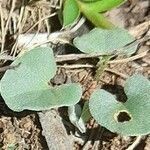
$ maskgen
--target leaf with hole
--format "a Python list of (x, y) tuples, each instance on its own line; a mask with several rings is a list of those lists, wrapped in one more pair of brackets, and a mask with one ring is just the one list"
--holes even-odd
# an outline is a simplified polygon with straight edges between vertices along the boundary
[(63, 25), (64, 27), (72, 24), (76, 21), (80, 14), (78, 6), (75, 0), (65, 0), (64, 4), (63, 13)]
[(119, 28), (116, 28), (109, 30), (97, 28), (94, 29), (88, 33), (83, 35), (80, 37), (75, 38), (73, 42), (76, 47), (80, 50), (85, 53), (98, 53), (103, 55), (112, 54), (117, 51), (124, 54), (129, 55), (133, 54), (136, 50), (137, 48), (137, 44), (132, 47), (133, 48), (124, 47), (128, 44), (134, 41), (135, 39), (134, 37), (129, 34), (127, 30)]
[(116, 100), (115, 96), (106, 91), (102, 89), (97, 89), (92, 95), (90, 99), (89, 104), (90, 111), (92, 115), (96, 120), (99, 124), (105, 127), (110, 130), (110, 131), (119, 133), (123, 135), (129, 136), (133, 136), (144, 135), (150, 133), (150, 121), (149, 117), (150, 111), (150, 81), (141, 75), (134, 75), (127, 79), (124, 89), (128, 100), (124, 103), (120, 102)]
[(31, 50), (15, 60), (11, 65), (16, 66), (16, 68), (6, 71), (6, 72), (1, 80), (1, 94), (9, 108), (15, 111), (21, 111), (25, 109), (34, 110), (38, 111), (41, 110), (46, 110), (54, 107), (67, 106), (73, 105), (77, 103), (80, 99), (81, 98), (82, 90), (80, 85), (75, 83), (71, 84), (63, 85), (57, 87), (53, 87), (48, 84), (51, 78), (55, 75), (57, 67), (55, 61), (52, 50), (51, 48), (46, 47), (44, 48), (36, 48), (32, 50)]

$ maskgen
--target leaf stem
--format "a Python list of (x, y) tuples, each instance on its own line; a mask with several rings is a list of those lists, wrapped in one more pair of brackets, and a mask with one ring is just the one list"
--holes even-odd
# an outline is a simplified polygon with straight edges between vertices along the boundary
[(94, 77), (95, 80), (99, 82), (101, 76), (105, 70), (105, 69), (108, 65), (108, 63), (112, 56), (106, 56), (108, 55), (104, 56), (103, 56), (99, 58), (99, 62), (97, 64), (97, 68), (96, 73)]

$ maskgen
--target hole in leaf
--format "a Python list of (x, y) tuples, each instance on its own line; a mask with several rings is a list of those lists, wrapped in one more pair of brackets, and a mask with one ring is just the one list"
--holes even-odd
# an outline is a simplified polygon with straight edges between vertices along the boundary
[(131, 115), (126, 111), (120, 111), (116, 114), (115, 115), (115, 120), (117, 120), (117, 122), (123, 123), (124, 122), (132, 120), (131, 119)]

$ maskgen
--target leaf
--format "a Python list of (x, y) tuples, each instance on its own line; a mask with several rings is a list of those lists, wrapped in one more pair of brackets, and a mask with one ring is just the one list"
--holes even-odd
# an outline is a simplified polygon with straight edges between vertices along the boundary
[(84, 123), (86, 123), (92, 118), (89, 108), (89, 103), (87, 100), (84, 105), (80, 119), (81, 120), (82, 119)]
[(68, 107), (68, 112), (69, 118), (72, 124), (76, 126), (81, 133), (85, 133), (86, 130), (85, 125), (83, 121), (84, 120), (79, 119), (81, 115), (81, 106), (78, 104), (71, 106)]
[(119, 6), (121, 4), (127, 0), (81, 0), (83, 1), (77, 0), (79, 6), (82, 11), (85, 11), (83, 10), (88, 9), (95, 12), (102, 12), (102, 13), (106, 11), (110, 10), (115, 7)]
[(125, 0), (106, 0), (108, 1), (104, 0), (85, 0), (79, 1), (81, 0), (76, 0), (79, 8), (80, 10), (89, 21), (90, 21), (97, 27), (108, 29), (112, 28), (115, 26), (109, 21), (101, 14), (99, 13), (104, 13), (104, 12), (109, 10), (121, 4)]
[(111, 54), (115, 52), (116, 50), (119, 52), (125, 53), (126, 55), (130, 55), (134, 53), (136, 50), (137, 45), (132, 48), (134, 49), (129, 48), (129, 49), (123, 51), (123, 47), (128, 44), (134, 41), (136, 39), (130, 35), (127, 30), (119, 28), (116, 28), (109, 30), (97, 28), (94, 29), (88, 33), (83, 35), (83, 36), (75, 38), (73, 42), (76, 47), (80, 50), (85, 53), (99, 53), (103, 55)]
[[(89, 104), (90, 111), (92, 115), (96, 120), (98, 123), (110, 130), (110, 131), (119, 133), (123, 135), (129, 136), (133, 136), (144, 135), (150, 133), (150, 125), (149, 127), (150, 121), (149, 117), (150, 111), (150, 81), (141, 75), (133, 75), (133, 76), (129, 78), (126, 82), (125, 87), (124, 89), (128, 99), (125, 103), (123, 103), (116, 101), (115, 96), (104, 90), (97, 89), (92, 95), (90, 99)], [(117, 118), (122, 116), (119, 115), (128, 116), (128, 118), (129, 119), (125, 118), (122, 121)]]
[(85, 133), (86, 131), (86, 127), (85, 127), (88, 120), (89, 122), (90, 117), (91, 119), (92, 117), (89, 110), (89, 105), (88, 101), (86, 101), (82, 110), (81, 111), (81, 106), (78, 104), (77, 104), (73, 106), (69, 106), (68, 108), (68, 112), (69, 118), (72, 124), (74, 124), (78, 129), (81, 133)]
[(97, 12), (87, 10), (83, 12), (83, 13), (90, 22), (91, 20), (91, 24), (92, 23), (97, 27), (98, 27), (106, 29), (110, 29), (114, 27), (114, 25), (105, 18), (107, 17), (105, 17), (101, 14)]
[(87, 19), (97, 27), (109, 29), (113, 27), (115, 26), (105, 18), (107, 17), (105, 17), (97, 11), (96, 12), (94, 7), (94, 9), (91, 9), (91, 5), (94, 3), (84, 3), (80, 1), (77, 1), (80, 11), (82, 12)]
[(78, 6), (75, 0), (65, 0), (64, 4), (63, 15), (63, 25), (64, 27), (70, 25), (76, 21), (79, 16), (80, 13), (79, 10)]
[(26, 53), (22, 56), (21, 57), (16, 59), (11, 65), (15, 66), (16, 65), (20, 64), (19, 66), (14, 69), (13, 69), (6, 71), (6, 72), (1, 80), (1, 94), (9, 108), (15, 111), (21, 111), (25, 109), (35, 110), (39, 111), (40, 110), (46, 110), (54, 107), (67, 106), (76, 104), (80, 99), (82, 91), (80, 86), (77, 84), (72, 84), (64, 85), (56, 87), (51, 87), (48, 83), (51, 78), (55, 75), (57, 67), (56, 66), (55, 60), (53, 54), (52, 49), (47, 47), (48, 48), (36, 48)]

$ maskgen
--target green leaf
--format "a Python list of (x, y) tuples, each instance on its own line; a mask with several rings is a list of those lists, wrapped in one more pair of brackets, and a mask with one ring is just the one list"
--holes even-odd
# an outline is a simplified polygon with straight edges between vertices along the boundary
[(21, 111), (25, 109), (35, 110), (39, 111), (40, 110), (46, 110), (54, 107), (67, 106), (76, 104), (80, 99), (82, 91), (80, 86), (77, 84), (72, 84), (64, 85), (56, 87), (51, 87), (48, 83), (51, 78), (55, 75), (57, 67), (55, 61), (52, 50), (51, 48), (36, 48), (32, 50), (31, 50), (15, 60), (11, 65), (16, 66), (14, 65), (19, 65), (15, 68), (7, 71), (6, 72), (1, 80), (1, 94), (9, 108), (15, 111)]
[[(104, 90), (97, 89), (92, 95), (90, 99), (89, 105), (91, 114), (95, 118), (98, 123), (110, 130), (110, 131), (119, 133), (123, 135), (129, 136), (133, 136), (144, 135), (150, 133), (150, 121), (149, 117), (150, 111), (150, 81), (141, 75), (133, 75), (133, 76), (129, 78), (126, 82), (125, 87), (124, 89), (128, 99), (125, 103), (118, 102), (115, 97), (115, 96)], [(122, 113), (122, 121), (118, 119)], [(127, 118), (123, 118), (123, 116), (127, 115), (129, 117)]]
[(82, 12), (87, 19), (97, 27), (109, 29), (115, 26), (110, 22), (101, 14), (97, 11), (96, 11), (94, 7), (91, 9), (91, 5), (94, 3), (84, 3), (80, 1), (77, 1), (80, 11)]
[(83, 1), (79, 0), (76, 0), (77, 3), (80, 10), (89, 21), (90, 21), (97, 27), (109, 29), (114, 27), (114, 25), (110, 22), (101, 14), (99, 13), (104, 13), (104, 12), (109, 10), (121, 4), (125, 0), (81, 0)]
[(79, 6), (82, 11), (85, 11), (83, 10), (88, 9), (95, 12), (102, 12), (102, 13), (111, 9), (118, 6), (127, 0), (77, 0)]
[(83, 12), (83, 13), (90, 22), (91, 20), (91, 24), (92, 23), (97, 27), (98, 27), (106, 29), (110, 29), (114, 27), (114, 25), (105, 18), (107, 17), (105, 17), (101, 14), (97, 12), (87, 10)]
[(81, 133), (85, 133), (86, 131), (86, 127), (85, 127), (87, 122), (92, 118), (92, 117), (89, 110), (89, 104), (87, 100), (84, 104), (84, 106), (82, 110), (81, 107), (79, 104), (77, 104), (73, 106), (69, 106), (68, 108), (68, 112), (69, 118), (72, 124), (73, 124), (78, 128)]
[(92, 118), (89, 108), (89, 103), (87, 100), (84, 105), (80, 119), (82, 119), (84, 123), (86, 123)]
[(79, 10), (78, 6), (75, 0), (65, 0), (64, 4), (63, 15), (63, 26), (67, 26), (70, 25), (76, 21), (79, 16), (80, 13)]
[(73, 124), (78, 128), (81, 133), (85, 133), (86, 130), (85, 125), (83, 121), (84, 120), (79, 119), (81, 115), (82, 110), (81, 112), (81, 106), (78, 104), (77, 104), (73, 106), (69, 106), (68, 108), (68, 112), (69, 118), (72, 124)]
[(76, 47), (80, 50), (85, 53), (99, 53), (103, 55), (111, 54), (115, 52), (116, 50), (119, 52), (123, 53), (127, 55), (129, 55), (133, 54), (136, 50), (137, 45), (134, 46), (133, 49), (129, 48), (128, 49), (122, 48), (126, 45), (134, 41), (136, 39), (130, 35), (127, 30), (119, 28), (116, 28), (109, 30), (97, 28), (96, 28), (94, 29), (88, 33), (83, 35), (83, 36), (75, 38), (73, 42)]

